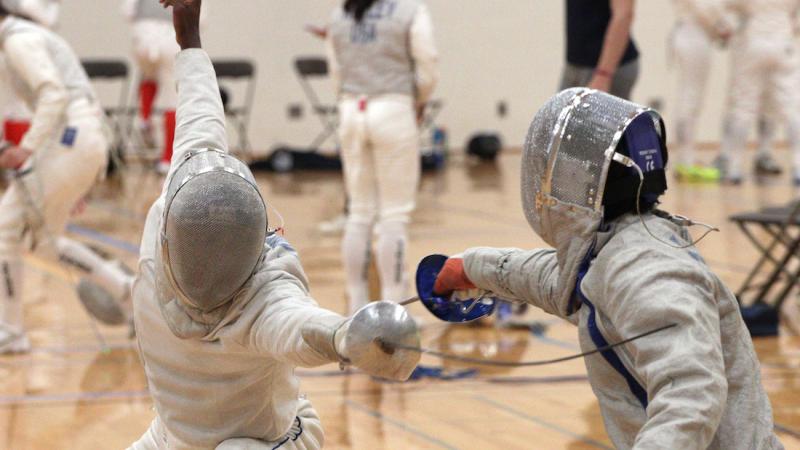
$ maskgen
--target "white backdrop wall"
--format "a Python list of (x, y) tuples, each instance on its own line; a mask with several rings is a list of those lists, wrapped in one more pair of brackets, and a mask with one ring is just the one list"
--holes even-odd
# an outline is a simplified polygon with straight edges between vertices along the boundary
[[(508, 145), (521, 145), (528, 125), (538, 106), (556, 91), (563, 61), (564, 1), (558, 0), (427, 0), (433, 15), (441, 58), (442, 79), (437, 95), (447, 103), (440, 121), (449, 131), (452, 144), (459, 148), (474, 131), (499, 130)], [(333, 0), (206, 0), (209, 11), (209, 22), (204, 34), (204, 44), (212, 57), (247, 57), (255, 60), (260, 71), (251, 135), (254, 146), (260, 151), (265, 151), (280, 143), (307, 145), (319, 129), (316, 119), (311, 116), (291, 65), (295, 56), (323, 54), (322, 43), (302, 30), (305, 23), (323, 24), (339, 1)], [(633, 99), (644, 104), (659, 98), (668, 117), (675, 86), (675, 71), (670, 69), (668, 39), (674, 20), (671, 2), (667, 0), (638, 0), (634, 33), (642, 53), (642, 73)], [(81, 57), (115, 56), (127, 57), (130, 46), (129, 26), (121, 15), (121, 0), (65, 0), (60, 31), (73, 45)], [(718, 141), (727, 80), (727, 56), (716, 52), (704, 114), (699, 120), (700, 140)], [(303, 103), (305, 114), (301, 120), (288, 118), (287, 108), (292, 103)], [(508, 103), (508, 116), (500, 119), (496, 113), (499, 100)], [(330, 86), (324, 83), (317, 85), (324, 98), (332, 99)]]

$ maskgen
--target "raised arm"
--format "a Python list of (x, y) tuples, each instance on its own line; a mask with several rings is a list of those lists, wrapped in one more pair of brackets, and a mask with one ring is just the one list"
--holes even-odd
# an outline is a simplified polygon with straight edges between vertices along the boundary
[(225, 125), (225, 117), (216, 76), (213, 66), (207, 54), (201, 47), (199, 26), (201, 4), (200, 0), (162, 0), (162, 3), (173, 5), (173, 19), (178, 43), (182, 49), (176, 58), (175, 66), (178, 92), (178, 105), (176, 115), (177, 122), (175, 136), (173, 162), (180, 161), (185, 153), (192, 150), (216, 149), (227, 152), (228, 146)]

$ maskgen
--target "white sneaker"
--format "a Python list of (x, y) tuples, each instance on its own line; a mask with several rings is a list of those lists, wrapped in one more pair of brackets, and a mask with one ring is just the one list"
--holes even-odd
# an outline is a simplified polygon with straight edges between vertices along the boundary
[(31, 347), (29, 340), (25, 332), (14, 332), (0, 325), (0, 355), (4, 355), (26, 353), (30, 351)]

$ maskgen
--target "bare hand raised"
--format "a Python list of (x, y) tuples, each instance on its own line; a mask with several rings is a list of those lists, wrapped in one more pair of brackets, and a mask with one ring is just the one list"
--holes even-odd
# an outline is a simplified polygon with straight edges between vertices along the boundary
[(178, 43), (182, 49), (193, 48), (201, 48), (200, 31), (200, 13), (202, 0), (158, 0), (165, 7), (173, 7), (173, 22), (176, 34), (176, 38)]

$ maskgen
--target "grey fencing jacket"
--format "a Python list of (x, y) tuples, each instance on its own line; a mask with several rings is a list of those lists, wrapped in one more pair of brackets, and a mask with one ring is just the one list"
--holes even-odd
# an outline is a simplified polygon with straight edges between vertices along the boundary
[[(598, 399), (609, 437), (618, 449), (745, 450), (784, 448), (774, 435), (771, 405), (761, 383), (759, 363), (734, 296), (707, 266), (694, 247), (678, 250), (653, 240), (635, 215), (627, 215), (608, 225), (605, 231), (579, 236), (560, 235), (559, 249), (571, 248), (569, 241), (591, 239), (594, 245), (590, 256), (559, 254), (562, 250), (534, 250), (474, 248), (464, 254), (466, 275), (480, 288), (490, 290), (506, 298), (520, 300), (537, 306), (578, 326), (581, 349), (588, 351), (672, 323), (678, 326), (603, 353), (587, 357), (585, 361), (591, 386)], [(645, 219), (651, 231), (662, 239), (681, 244), (688, 242), (685, 229), (670, 221), (647, 213)], [(570, 296), (559, 291), (559, 272), (570, 273), (575, 266), (579, 268), (579, 291)]]

